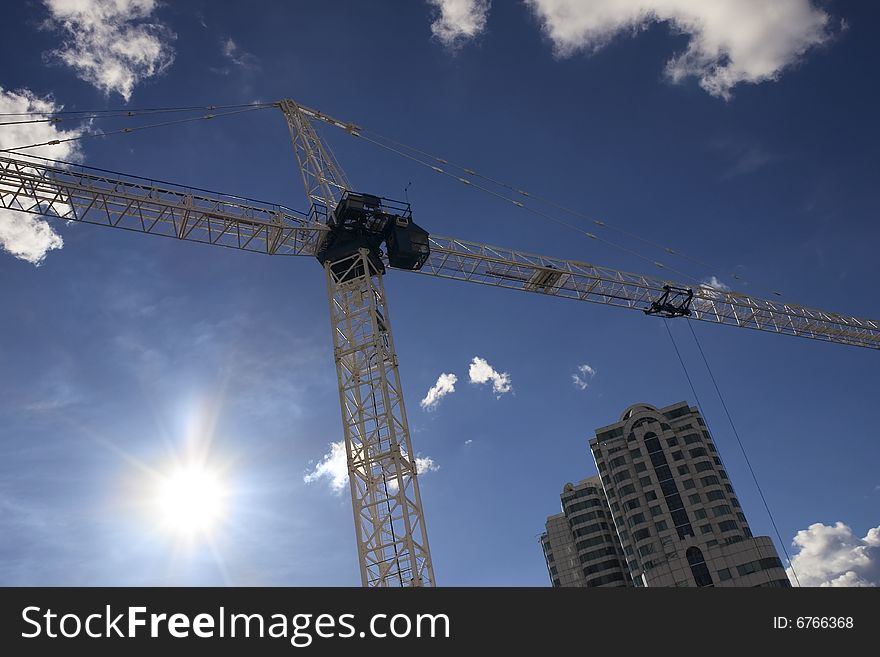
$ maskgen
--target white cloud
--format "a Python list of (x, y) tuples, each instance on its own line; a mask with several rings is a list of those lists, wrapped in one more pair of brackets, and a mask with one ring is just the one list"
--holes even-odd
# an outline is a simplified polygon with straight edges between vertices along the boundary
[(330, 444), (330, 450), (315, 467), (313, 471), (304, 476), (304, 483), (313, 483), (323, 478), (327, 478), (333, 491), (340, 494), (348, 482), (348, 475), (347, 458), (344, 441), (337, 441)]
[(672, 82), (680, 82), (689, 77), (698, 78), (700, 86), (713, 96), (729, 99), (734, 86), (741, 83), (757, 83), (777, 79), (783, 70), (798, 62), (808, 50), (830, 38), (830, 17), (809, 0), (713, 0), (589, 0), (526, 0), (553, 44), (557, 56), (568, 57), (579, 51), (596, 52), (621, 33), (635, 34), (658, 22), (666, 22), (672, 31), (690, 37), (685, 51), (672, 57), (666, 64), (665, 73)]
[(491, 4), (490, 0), (427, 0), (435, 8), (436, 16), (431, 25), (432, 34), (446, 46), (450, 48), (455, 48), (481, 34), (485, 28), (487, 17)]
[(595, 376), (596, 370), (588, 364), (583, 364), (577, 367), (578, 372), (572, 375), (572, 382), (574, 386), (581, 390), (586, 390), (589, 386), (589, 380)]
[[(49, 251), (62, 248), (63, 240), (50, 223), (38, 216), (8, 209), (0, 209), (0, 248), (18, 258), (36, 265), (41, 264)], [(75, 137), (83, 132), (82, 128), (75, 127), (68, 130), (59, 130), (56, 123), (18, 123), (0, 128), (0, 149), (8, 149), (36, 143)], [(62, 108), (50, 98), (39, 98), (28, 90), (7, 91), (0, 87), (0, 114), (19, 114), (27, 112), (56, 112)], [(42, 156), (60, 160), (77, 161), (82, 158), (76, 142), (65, 142), (26, 152), (37, 152)], [(35, 204), (35, 199), (18, 195), (13, 203), (11, 195), (4, 195), (2, 204), (29, 208)], [(40, 117), (8, 117), (12, 120), (27, 120)], [(4, 156), (18, 157), (18, 154), (3, 153)]]
[(500, 373), (493, 368), (485, 359), (475, 356), (472, 360), (469, 367), (469, 378), (471, 383), (478, 384), (492, 383), (493, 391), (498, 397), (512, 390), (511, 380), (508, 373)]
[[(856, 537), (851, 528), (839, 520), (833, 527), (818, 522), (798, 532), (792, 544), (800, 550), (791, 560), (801, 585), (811, 587), (880, 586), (880, 527), (871, 528), (863, 539)], [(789, 577), (794, 580), (789, 567)]]
[[(304, 483), (313, 483), (323, 479), (327, 479), (334, 493), (340, 494), (348, 484), (349, 479), (346, 453), (344, 441), (338, 441), (330, 444), (330, 450), (315, 467), (312, 471), (304, 476)], [(415, 462), (417, 475), (439, 470), (440, 466), (430, 457), (421, 457), (417, 456)], [(396, 480), (388, 480), (389, 491), (394, 492), (397, 486)], [(406, 452), (402, 453), (406, 456)]]
[(727, 292), (731, 291), (731, 288), (722, 281), (713, 275), (701, 282), (701, 287), (709, 290)]
[[(419, 475), (423, 475), (429, 472), (438, 471), (440, 468), (431, 457), (419, 457), (417, 456), (415, 460), (416, 472)], [(397, 478), (387, 479), (387, 488), (390, 493), (395, 494), (399, 488)], [(406, 454), (404, 451), (404, 457)]]
[(416, 470), (419, 475), (429, 472), (438, 471), (440, 468), (431, 457), (416, 457)]
[(424, 398), (420, 402), (420, 406), (426, 410), (434, 410), (437, 406), (442, 398), (455, 391), (455, 384), (457, 381), (457, 375), (449, 373), (441, 373), (434, 386), (431, 387)]
[(156, 0), (43, 0), (50, 13), (48, 25), (61, 31), (65, 38), (60, 47), (50, 53), (53, 58), (74, 69), (78, 77), (108, 95), (115, 92), (128, 101), (136, 84), (145, 79), (162, 73), (173, 63), (174, 53), (170, 43), (175, 37), (168, 27), (152, 20), (157, 4)]
[(473, 443), (473, 439), (467, 439), (464, 443), (465, 445), (469, 445)]
[(254, 69), (259, 68), (259, 59), (251, 53), (242, 50), (236, 42), (231, 38), (227, 38), (222, 45), (222, 51), (224, 56), (233, 64), (243, 69)]
[(63, 240), (46, 221), (36, 216), (5, 209), (0, 209), (0, 247), (14, 257), (38, 266), (42, 263), (49, 251), (62, 248)]

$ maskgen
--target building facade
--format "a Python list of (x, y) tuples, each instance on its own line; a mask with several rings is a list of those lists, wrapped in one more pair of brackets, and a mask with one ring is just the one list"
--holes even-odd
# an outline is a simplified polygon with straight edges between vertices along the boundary
[[(623, 556), (623, 566), (630, 584), (637, 586), (791, 586), (770, 537), (754, 537), (701, 414), (684, 401), (661, 409), (645, 404), (633, 405), (625, 411), (617, 423), (598, 429), (590, 444), (616, 539)], [(553, 547), (548, 519), (548, 543)], [(558, 523), (554, 525), (557, 535), (561, 527)], [(558, 586), (565, 586), (561, 577)]]
[(552, 584), (556, 587), (599, 587), (630, 586), (630, 577), (626, 569), (622, 548), (617, 537), (608, 502), (598, 475), (574, 484), (566, 484), (561, 495), (562, 512), (547, 519), (545, 532), (540, 539)]

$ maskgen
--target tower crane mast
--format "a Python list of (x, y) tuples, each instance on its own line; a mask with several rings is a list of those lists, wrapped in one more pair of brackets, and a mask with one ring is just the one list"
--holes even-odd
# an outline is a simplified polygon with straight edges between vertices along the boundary
[(419, 487), (416, 455), (411, 440), (383, 280), (387, 266), (428, 275), (639, 310), (648, 313), (728, 325), (880, 350), (880, 322), (704, 287), (688, 288), (669, 281), (599, 266), (429, 234), (414, 223), (408, 204), (354, 191), (328, 146), (319, 138), (312, 121), (321, 120), (356, 135), (359, 128), (287, 99), (277, 103), (286, 119), (310, 208), (307, 214), (282, 206), (80, 167), (57, 165), (26, 156), (0, 157), (0, 208), (274, 255), (315, 256), (324, 270), (361, 579), (363, 586), (434, 586), (435, 581)]

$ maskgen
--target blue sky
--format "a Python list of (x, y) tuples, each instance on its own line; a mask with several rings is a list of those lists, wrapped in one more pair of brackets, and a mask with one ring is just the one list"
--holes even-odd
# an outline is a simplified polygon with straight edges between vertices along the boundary
[[(797, 0), (779, 3), (781, 20), (742, 3), (625, 2), (599, 17), (581, 2), (567, 21), (559, 18), (569, 1), (481, 2), (181, 3), (121, 0), (99, 26), (61, 0), (5, 7), (0, 99), (10, 107), (9, 94), (74, 110), (250, 103), (288, 97), (556, 201), (712, 265), (710, 269), (611, 234), (620, 243), (702, 279), (714, 277), (740, 291), (864, 317), (878, 317), (878, 170), (876, 10), (862, 4)], [(328, 477), (307, 481), (341, 431), (322, 271), (314, 260), (274, 258), (53, 221), (64, 246), (47, 252), (40, 265), (0, 252), (0, 340), (0, 584), (154, 584), (353, 585), (359, 582), (348, 492), (336, 493)], [(415, 451), (436, 467), (420, 478), (437, 581), (445, 585), (548, 585), (537, 537), (564, 484), (595, 474), (586, 440), (631, 404), (694, 400), (661, 320), (626, 311), (392, 272), (386, 278)], [(872, 351), (699, 323), (695, 327), (787, 545), (798, 534), (804, 572), (832, 579), (848, 571), (824, 573), (822, 563), (862, 545), (874, 550), (874, 565), (859, 575), (867, 582), (878, 575), (880, 484), (876, 415), (880, 362)], [(86, 164), (307, 208), (282, 115), (271, 108), (230, 118), (81, 141), (77, 155)], [(395, 199), (407, 192), (418, 223), (432, 232), (657, 275), (651, 264), (511, 207), (330, 128), (321, 128), (355, 187)], [(226, 514), (209, 541), (183, 546), (145, 513), (145, 482), (196, 439), (222, 471), (230, 491)], [(755, 534), (773, 532), (686, 325), (671, 323), (718, 446)], [(474, 356), (509, 376), (511, 391), (501, 394), (467, 379)], [(457, 374), (455, 390), (429, 411), (418, 404), (441, 373)], [(116, 38), (142, 50), (139, 62), (112, 55)], [(582, 364), (595, 370), (584, 390), (571, 379)], [(18, 234), (0, 229), (7, 252)], [(88, 130), (124, 125), (95, 122)]]

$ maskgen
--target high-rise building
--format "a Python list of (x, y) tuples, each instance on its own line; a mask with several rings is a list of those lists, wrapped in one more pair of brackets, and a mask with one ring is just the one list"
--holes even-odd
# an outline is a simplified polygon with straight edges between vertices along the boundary
[(571, 587), (628, 586), (630, 578), (625, 565), (622, 548), (617, 537), (609, 506), (599, 477), (595, 476), (574, 484), (566, 484), (561, 495), (562, 512), (548, 518), (545, 532), (541, 537), (541, 543), (553, 587)]
[[(623, 568), (634, 586), (791, 586), (771, 538), (753, 536), (701, 414), (684, 401), (661, 409), (645, 404), (633, 405), (625, 411), (617, 423), (598, 429), (590, 444), (618, 544), (624, 559)], [(558, 560), (555, 545), (565, 546), (560, 516), (552, 516), (548, 521), (544, 550)], [(553, 585), (590, 586), (587, 579), (579, 580), (567, 566), (565, 579), (559, 576), (560, 566), (556, 565), (557, 577)], [(578, 540), (563, 503), (563, 512), (572, 534), (569, 540), (576, 546)]]

